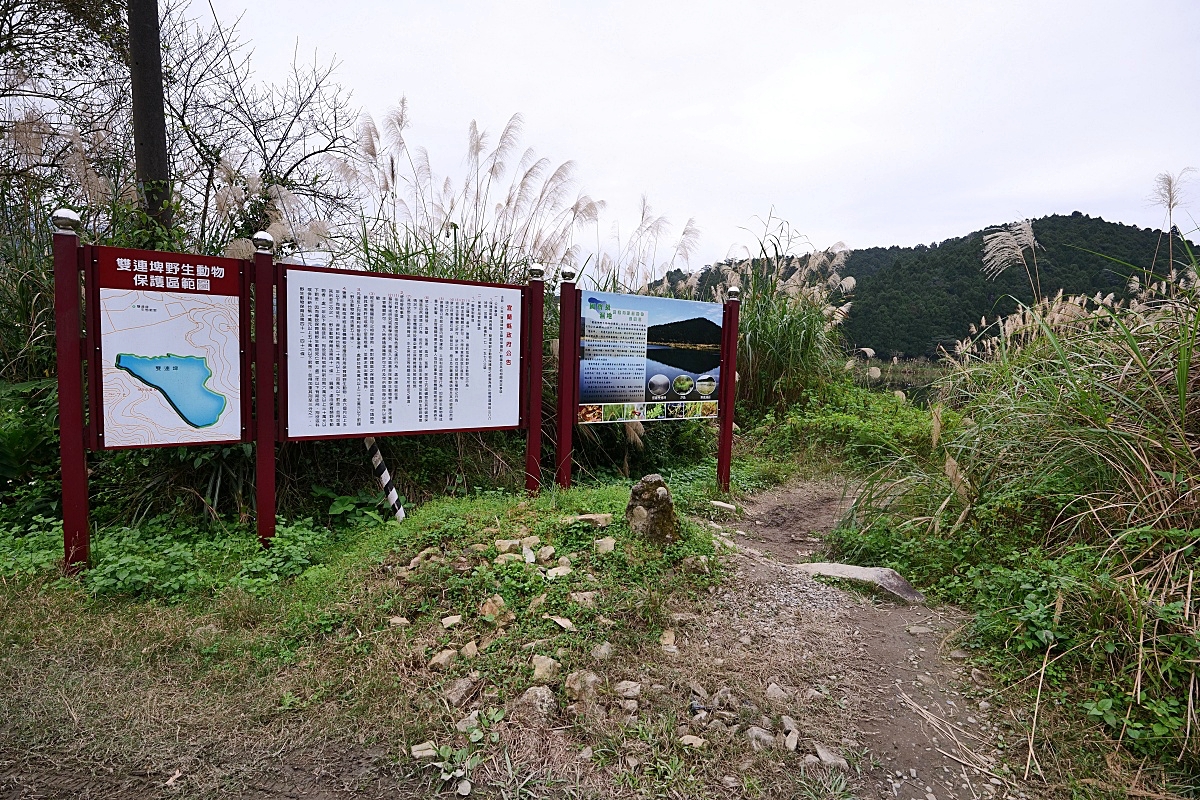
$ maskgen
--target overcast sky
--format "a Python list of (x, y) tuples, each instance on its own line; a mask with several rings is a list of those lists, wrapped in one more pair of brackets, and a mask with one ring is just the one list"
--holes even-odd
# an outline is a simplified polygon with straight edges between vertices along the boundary
[[(575, 160), (581, 190), (608, 203), (607, 221), (633, 226), (642, 194), (679, 229), (690, 216), (701, 226), (702, 242), (694, 267), (726, 257), (732, 245), (754, 240), (744, 229), (772, 210), (821, 248), (840, 240), (853, 248), (930, 243), (1013, 219), (1079, 211), (1141, 226), (1159, 226), (1164, 214), (1148, 201), (1156, 174), (1200, 164), (1200, 105), (1194, 96), (1200, 69), (1200, 3), (1193, 0), (938, 2), (819, 0), (784, 2), (546, 2), (211, 0), (218, 16), (227, 23), (244, 13), (240, 36), (254, 47), (259, 77), (281, 81), (297, 46), (301, 57), (339, 60), (338, 80), (353, 90), (354, 103), (379, 118), (405, 95), (413, 122), (408, 141), (428, 148), (438, 175), (461, 176), (470, 120), (496, 136), (515, 111), (525, 116), (523, 143), (554, 162)], [(1185, 203), (1200, 218), (1200, 178)], [(207, 2), (194, 3), (193, 14), (208, 14)]]

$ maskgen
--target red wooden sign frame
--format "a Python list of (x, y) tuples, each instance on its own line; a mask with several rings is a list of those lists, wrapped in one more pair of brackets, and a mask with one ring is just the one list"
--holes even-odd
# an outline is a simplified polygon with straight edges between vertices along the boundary
[[(181, 445), (222, 444), (237, 441), (256, 443), (257, 533), (265, 546), (275, 534), (276, 443), (290, 440), (284, 427), (286, 408), (286, 278), (288, 269), (297, 269), (520, 290), (522, 311), (518, 393), (519, 425), (490, 428), (461, 428), (434, 432), (526, 429), (525, 487), (531, 494), (539, 491), (542, 482), (540, 460), (542, 412), (542, 344), (544, 284), (538, 271), (526, 286), (467, 282), (387, 274), (276, 265), (270, 252), (259, 251), (252, 261), (238, 261), (239, 349), (241, 383), (241, 436), (236, 440), (186, 442)], [(163, 252), (80, 246), (74, 231), (56, 230), (54, 237), (54, 288), (64, 531), (64, 569), (71, 574), (85, 567), (90, 559), (89, 499), (86, 454), (88, 450), (125, 449), (104, 444), (103, 413), (99, 263), (118, 258), (162, 258)], [(216, 263), (228, 267), (232, 260), (176, 253), (194, 263)], [(362, 438), (361, 433), (304, 438)], [(407, 435), (423, 431), (404, 431), (393, 435)], [(179, 446), (159, 444), (146, 447)]]
[[(252, 441), (251, 342), (250, 261), (189, 254), (92, 246), (83, 246), (82, 251), (82, 269), (85, 297), (85, 314), (84, 335), (88, 381), (88, 449), (95, 451), (227, 444)], [(154, 444), (108, 445), (104, 439), (104, 421), (100, 290), (107, 288), (128, 288), (132, 290), (143, 287), (122, 287), (114, 285), (120, 282), (113, 270), (117, 258), (144, 259), (155, 255), (160, 259), (167, 255), (186, 256), (189, 261), (207, 266), (233, 267), (238, 270), (237, 276), (227, 280), (227, 288), (234, 288), (234, 294), (221, 293), (226, 296), (237, 296), (239, 303), (240, 432), (238, 438)]]
[[(564, 280), (560, 285), (560, 318), (558, 396), (556, 411), (557, 446), (555, 463), (557, 484), (564, 489), (571, 486), (573, 447), (573, 431), (578, 415), (582, 328), (581, 321), (582, 293), (573, 281)], [(717, 477), (721, 490), (728, 493), (730, 485), (736, 380), (736, 363), (740, 301), (735, 297), (724, 302), (721, 334), (720, 379), (718, 390), (718, 432)]]

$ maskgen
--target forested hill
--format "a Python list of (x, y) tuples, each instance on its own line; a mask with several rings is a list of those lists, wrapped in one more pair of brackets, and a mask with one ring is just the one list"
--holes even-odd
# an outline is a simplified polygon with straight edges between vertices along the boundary
[[(966, 336), (970, 325), (986, 315), (989, 319), (1015, 310), (1014, 296), (1027, 303), (1033, 298), (1026, 273), (1018, 266), (990, 281), (981, 271), (983, 231), (929, 246), (874, 248), (853, 251), (842, 272), (857, 278), (852, 312), (843, 326), (848, 345), (873, 348), (880, 357), (935, 356), (939, 345), (952, 346), (953, 342)], [(1033, 221), (1034, 234), (1045, 250), (1037, 252), (1044, 297), (1063, 289), (1067, 294), (1124, 293), (1130, 270), (1110, 259), (1149, 269), (1160, 244), (1159, 231), (1109, 222), (1077, 212), (1069, 216), (1052, 215)], [(1167, 260), (1165, 237), (1156, 260), (1161, 273)]]

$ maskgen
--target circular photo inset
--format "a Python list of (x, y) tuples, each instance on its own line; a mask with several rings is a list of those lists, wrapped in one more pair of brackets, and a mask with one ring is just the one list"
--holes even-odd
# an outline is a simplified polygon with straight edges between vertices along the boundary
[(715, 392), (716, 386), (716, 379), (710, 375), (703, 375), (696, 382), (696, 389), (701, 395), (706, 397), (711, 395)]
[(675, 392), (681, 396), (685, 396), (691, 392), (695, 386), (695, 381), (690, 375), (682, 374), (675, 377), (672, 386)]
[(670, 380), (666, 375), (660, 374), (656, 374), (650, 378), (647, 385), (649, 393), (654, 396), (663, 396), (667, 394), (671, 384)]

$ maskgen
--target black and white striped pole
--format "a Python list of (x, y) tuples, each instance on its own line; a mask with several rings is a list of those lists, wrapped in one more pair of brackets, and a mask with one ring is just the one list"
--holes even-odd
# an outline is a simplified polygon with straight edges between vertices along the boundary
[(385, 464), (381, 453), (374, 437), (365, 437), (364, 443), (368, 451), (374, 472), (386, 496), (396, 520), (402, 522), (405, 518), (405, 512), (401, 504), (391, 476)]

